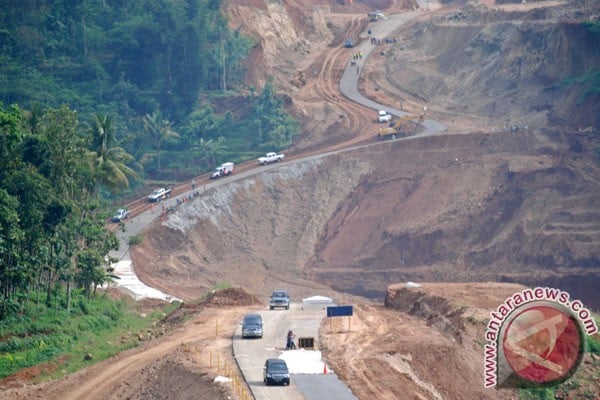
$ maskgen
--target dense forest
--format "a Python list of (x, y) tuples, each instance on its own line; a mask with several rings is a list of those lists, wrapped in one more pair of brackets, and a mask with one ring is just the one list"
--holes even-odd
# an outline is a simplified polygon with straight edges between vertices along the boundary
[[(105, 283), (110, 277), (108, 252), (118, 247), (116, 236), (105, 228), (106, 214), (102, 212), (98, 192), (100, 186), (114, 179), (102, 161), (102, 156), (91, 149), (98, 143), (92, 128), (85, 136), (79, 133), (76, 112), (65, 107), (48, 111), (37, 119), (25, 119), (16, 106), (0, 109), (0, 203), (0, 320), (23, 309), (29, 300), (44, 301), (50, 307), (59, 295), (63, 294), (62, 306), (69, 308), (73, 288), (79, 289), (79, 293), (89, 297), (96, 286)], [(133, 172), (121, 164), (121, 171), (125, 173)]]
[[(171, 178), (181, 172), (194, 173), (226, 158), (241, 159), (270, 147), (281, 148), (287, 146), (299, 131), (298, 124), (287, 114), (273, 87), (264, 91), (244, 85), (246, 57), (254, 42), (229, 28), (220, 0), (6, 0), (0, 16), (0, 101), (5, 105), (17, 104), (25, 110), (56, 108), (66, 103), (78, 113), (80, 120), (91, 121), (97, 113), (109, 116), (118, 142), (136, 161), (131, 163), (141, 175), (157, 179)], [(152, 119), (155, 127), (172, 133), (164, 137), (148, 137), (148, 119)], [(239, 97), (237, 110), (224, 110), (219, 106), (226, 97)]]
[(118, 245), (114, 234), (105, 228), (110, 202), (147, 180), (170, 180), (192, 176), (225, 161), (241, 161), (269, 149), (278, 149), (288, 146), (299, 132), (299, 124), (287, 112), (271, 80), (262, 88), (247, 87), (244, 82), (246, 57), (254, 43), (229, 27), (219, 0), (8, 0), (3, 2), (0, 18), (0, 193), (0, 320), (19, 313), (31, 302), (69, 308), (72, 296), (89, 297), (97, 287), (111, 279), (109, 252)]

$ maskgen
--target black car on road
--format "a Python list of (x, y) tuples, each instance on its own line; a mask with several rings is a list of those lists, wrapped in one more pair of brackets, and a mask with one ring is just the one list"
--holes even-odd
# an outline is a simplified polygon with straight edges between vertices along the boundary
[(290, 376), (287, 364), (286, 364), (285, 360), (272, 358), (273, 359), (266, 359), (263, 372), (263, 377), (264, 383), (268, 386), (272, 384), (277, 384), (286, 385), (286, 386), (290, 384)]

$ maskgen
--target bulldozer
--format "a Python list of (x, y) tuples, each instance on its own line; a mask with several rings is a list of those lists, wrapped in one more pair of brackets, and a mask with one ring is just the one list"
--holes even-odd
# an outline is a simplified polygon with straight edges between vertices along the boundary
[(423, 112), (417, 115), (413, 114), (408, 114), (390, 122), (389, 127), (379, 129), (378, 135), (380, 139), (394, 139), (398, 137), (408, 136), (408, 135), (416, 133), (417, 126), (425, 120), (426, 106)]

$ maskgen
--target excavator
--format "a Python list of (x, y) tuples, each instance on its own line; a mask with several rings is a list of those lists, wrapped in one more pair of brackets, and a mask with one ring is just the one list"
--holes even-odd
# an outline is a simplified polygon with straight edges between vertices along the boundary
[(424, 111), (418, 115), (412, 114), (408, 114), (401, 117), (395, 120), (390, 122), (390, 126), (385, 128), (380, 128), (378, 135), (380, 139), (393, 139), (415, 133), (418, 125), (424, 121), (427, 108), (424, 106)]

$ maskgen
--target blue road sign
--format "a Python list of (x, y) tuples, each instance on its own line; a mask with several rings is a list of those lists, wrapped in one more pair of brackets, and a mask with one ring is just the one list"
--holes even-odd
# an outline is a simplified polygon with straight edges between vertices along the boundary
[(327, 317), (349, 316), (353, 316), (353, 306), (349, 305), (351, 306), (331, 306), (327, 307)]

